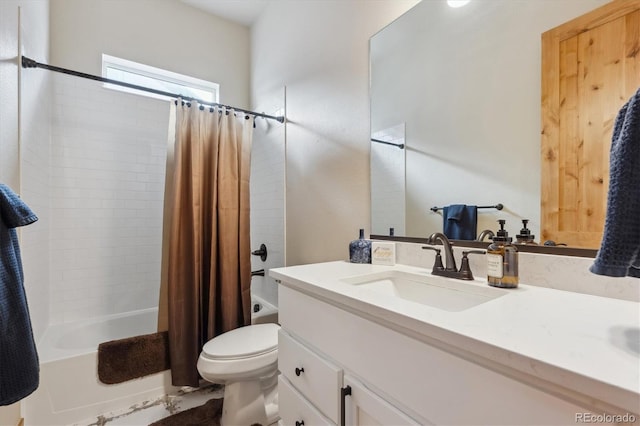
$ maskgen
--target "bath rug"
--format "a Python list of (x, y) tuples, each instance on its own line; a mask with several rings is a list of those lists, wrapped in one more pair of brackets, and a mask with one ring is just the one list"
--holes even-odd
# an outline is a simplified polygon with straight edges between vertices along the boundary
[(151, 426), (220, 426), (220, 419), (222, 412), (223, 399), (219, 398), (209, 400), (203, 405), (186, 410), (175, 414), (148, 425)]
[(98, 347), (98, 377), (101, 382), (107, 384), (115, 384), (160, 372), (170, 368), (168, 337), (168, 331), (160, 332), (101, 343)]

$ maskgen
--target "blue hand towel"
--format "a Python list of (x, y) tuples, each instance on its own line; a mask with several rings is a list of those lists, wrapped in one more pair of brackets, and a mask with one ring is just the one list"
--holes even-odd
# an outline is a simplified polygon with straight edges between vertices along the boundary
[(39, 362), (32, 331), (23, 281), (23, 272), (16, 230), (14, 228), (27, 225), (36, 221), (37, 217), (21, 199), (7, 186), (0, 184), (0, 405), (9, 405), (27, 396), (37, 388), (39, 383)]
[(454, 204), (443, 208), (443, 232), (449, 239), (468, 240), (475, 240), (477, 233), (477, 206), (471, 205)]
[(600, 248), (590, 271), (597, 274), (615, 277), (630, 276), (640, 278), (640, 89), (639, 89), (620, 110), (615, 121), (610, 151), (610, 178), (606, 216), (603, 237)]

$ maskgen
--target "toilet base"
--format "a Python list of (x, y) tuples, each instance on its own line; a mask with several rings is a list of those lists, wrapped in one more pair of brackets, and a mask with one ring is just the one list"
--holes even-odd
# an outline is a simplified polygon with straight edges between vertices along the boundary
[(265, 426), (273, 424), (279, 420), (277, 394), (277, 375), (263, 380), (254, 380), (230, 382), (225, 385), (222, 415), (220, 421), (221, 426), (247, 426), (258, 424)]

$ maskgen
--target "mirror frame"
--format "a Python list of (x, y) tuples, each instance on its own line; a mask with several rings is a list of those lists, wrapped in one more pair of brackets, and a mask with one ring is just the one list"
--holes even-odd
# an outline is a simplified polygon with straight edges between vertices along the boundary
[[(515, 244), (519, 252), (580, 257), (591, 258), (595, 258), (598, 250), (596, 249), (579, 248), (575, 247), (534, 245)], [(424, 244), (429, 246), (428, 238), (418, 237), (406, 237), (370, 234), (370, 240), (382, 240), (398, 242)], [(466, 247), (486, 250), (490, 243), (470, 240), (450, 240), (453, 245), (457, 247)]]

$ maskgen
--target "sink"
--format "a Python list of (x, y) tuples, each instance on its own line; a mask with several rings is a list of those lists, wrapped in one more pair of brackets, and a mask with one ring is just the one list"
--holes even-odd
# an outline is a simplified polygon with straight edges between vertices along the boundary
[(434, 276), (427, 274), (423, 274), (400, 271), (384, 271), (345, 278), (340, 281), (390, 297), (395, 297), (447, 311), (456, 312), (465, 310), (504, 296), (509, 291), (487, 286), (481, 286), (475, 283)]

